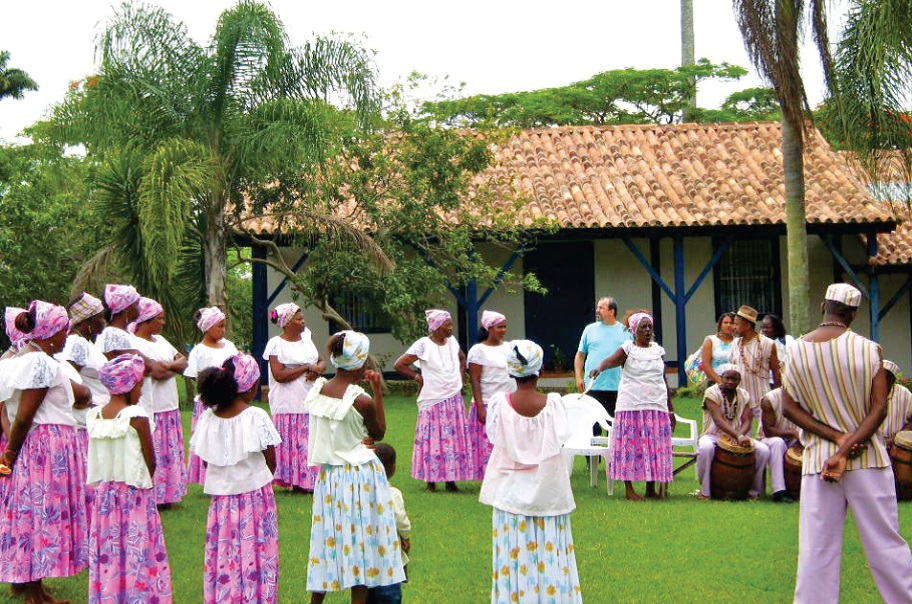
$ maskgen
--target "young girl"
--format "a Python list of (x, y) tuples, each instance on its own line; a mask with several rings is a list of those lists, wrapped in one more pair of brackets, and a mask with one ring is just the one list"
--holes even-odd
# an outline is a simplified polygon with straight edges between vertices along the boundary
[(135, 602), (153, 602), (167, 604), (172, 602), (171, 576), (161, 523), (155, 500), (152, 477), (156, 467), (152, 435), (154, 424), (148, 411), (137, 404), (142, 392), (145, 362), (139, 355), (123, 354), (106, 363), (98, 372), (100, 380), (110, 392), (110, 402), (104, 407), (95, 407), (88, 412), (87, 423), (90, 440), (87, 484), (96, 484), (90, 510), (91, 524), (89, 535), (89, 604), (131, 604)]
[[(218, 307), (212, 307), (199, 309), (196, 316), (197, 326), (203, 334), (203, 340), (191, 350), (184, 374), (185, 378), (196, 379), (203, 369), (214, 367), (221, 367), (225, 360), (237, 354), (238, 350), (232, 342), (224, 338), (225, 332), (226, 315)], [(189, 455), (187, 483), (205, 484), (205, 467), (197, 455), (191, 451)], [(191, 426), (191, 435), (195, 429), (199, 417), (206, 408), (199, 397), (195, 397)]]
[(209, 604), (228, 602), (235, 604), (272, 604), (277, 601), (279, 568), (277, 510), (271, 483), (275, 466), (274, 446), (280, 443), (280, 437), (266, 412), (249, 404), (256, 393), (260, 372), (256, 360), (247, 354), (238, 354), (226, 360), (220, 368), (208, 368), (199, 374), (199, 396), (208, 408), (200, 417), (191, 439), (191, 450), (208, 464), (204, 492), (212, 496), (207, 522), (204, 570), (204, 603)]

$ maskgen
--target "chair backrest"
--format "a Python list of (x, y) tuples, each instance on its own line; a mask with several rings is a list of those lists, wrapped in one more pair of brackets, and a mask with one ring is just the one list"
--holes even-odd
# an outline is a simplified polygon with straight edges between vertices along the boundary
[(598, 424), (606, 431), (610, 430), (613, 424), (613, 419), (597, 400), (587, 395), (575, 394), (563, 395), (562, 400), (567, 411), (568, 421), (573, 433), (567, 442), (582, 443), (589, 443), (592, 437), (592, 428), (594, 424)]

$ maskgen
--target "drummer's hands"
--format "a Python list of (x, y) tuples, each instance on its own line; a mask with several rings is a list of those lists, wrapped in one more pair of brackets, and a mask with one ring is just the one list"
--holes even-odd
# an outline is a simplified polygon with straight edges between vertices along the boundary
[(752, 439), (748, 436), (743, 434), (738, 436), (737, 440), (738, 444), (742, 446), (746, 446), (750, 445)]
[(837, 483), (840, 481), (846, 469), (848, 459), (846, 455), (837, 453), (829, 458), (825, 463), (821, 475), (821, 479), (828, 482)]

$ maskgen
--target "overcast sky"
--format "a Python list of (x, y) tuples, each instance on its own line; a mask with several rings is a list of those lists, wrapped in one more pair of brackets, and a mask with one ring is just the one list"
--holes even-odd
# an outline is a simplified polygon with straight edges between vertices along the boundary
[[(298, 45), (318, 34), (342, 32), (364, 35), (364, 45), (376, 52), (376, 66), (384, 86), (415, 72), (466, 83), (466, 94), (511, 92), (564, 85), (610, 69), (674, 67), (680, 63), (680, 18), (678, 0), (568, 0), (546, 3), (519, 2), (515, 0), (465, 0), (455, 3), (408, 0), (340, 0), (317, 2), (302, 0), (275, 0), (270, 3), (284, 23), (293, 44)], [(11, 52), (10, 66), (24, 69), (40, 85), (40, 92), (28, 92), (24, 100), (0, 100), (0, 139), (12, 141), (22, 129), (45, 116), (51, 106), (62, 98), (69, 82), (90, 75), (95, 68), (94, 43), (97, 34), (118, 3), (105, 0), (0, 0), (0, 49)], [(750, 67), (729, 0), (694, 0), (696, 56)], [(220, 12), (234, 3), (223, 0), (156, 0), (186, 26), (198, 43), (208, 42)], [(704, 83), (697, 98), (702, 106), (715, 107), (731, 92), (761, 83), (754, 74), (737, 83), (722, 85)], [(806, 85), (812, 106), (822, 99), (822, 81), (814, 52), (804, 51)]]

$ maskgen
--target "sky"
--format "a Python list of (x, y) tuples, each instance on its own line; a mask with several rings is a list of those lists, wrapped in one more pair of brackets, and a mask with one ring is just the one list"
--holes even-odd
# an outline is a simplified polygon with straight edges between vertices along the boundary
[[(539, 4), (512, 0), (463, 0), (457, 3), (410, 0), (338, 0), (319, 2), (304, 0), (273, 0), (270, 5), (286, 26), (292, 45), (300, 45), (318, 34), (351, 33), (361, 37), (364, 47), (374, 51), (380, 82), (386, 87), (416, 71), (454, 84), (465, 83), (465, 94), (495, 94), (566, 85), (614, 68), (673, 68), (680, 63), (680, 17), (678, 0), (566, 0)], [(62, 99), (70, 82), (81, 79), (95, 71), (95, 39), (119, 3), (107, 0), (0, 0), (0, 49), (11, 52), (9, 66), (23, 69), (41, 86), (39, 92), (28, 92), (23, 100), (0, 100), (0, 140), (15, 141), (23, 128), (47, 116), (51, 107)], [(729, 0), (695, 0), (695, 56), (750, 67)], [(185, 24), (191, 36), (201, 44), (208, 42), (221, 12), (235, 3), (224, 0), (153, 0)], [(751, 69), (751, 75), (734, 84), (703, 83), (697, 95), (700, 106), (716, 108), (729, 93), (763, 83)], [(823, 99), (823, 83), (813, 49), (804, 50), (806, 87), (812, 107)]]

